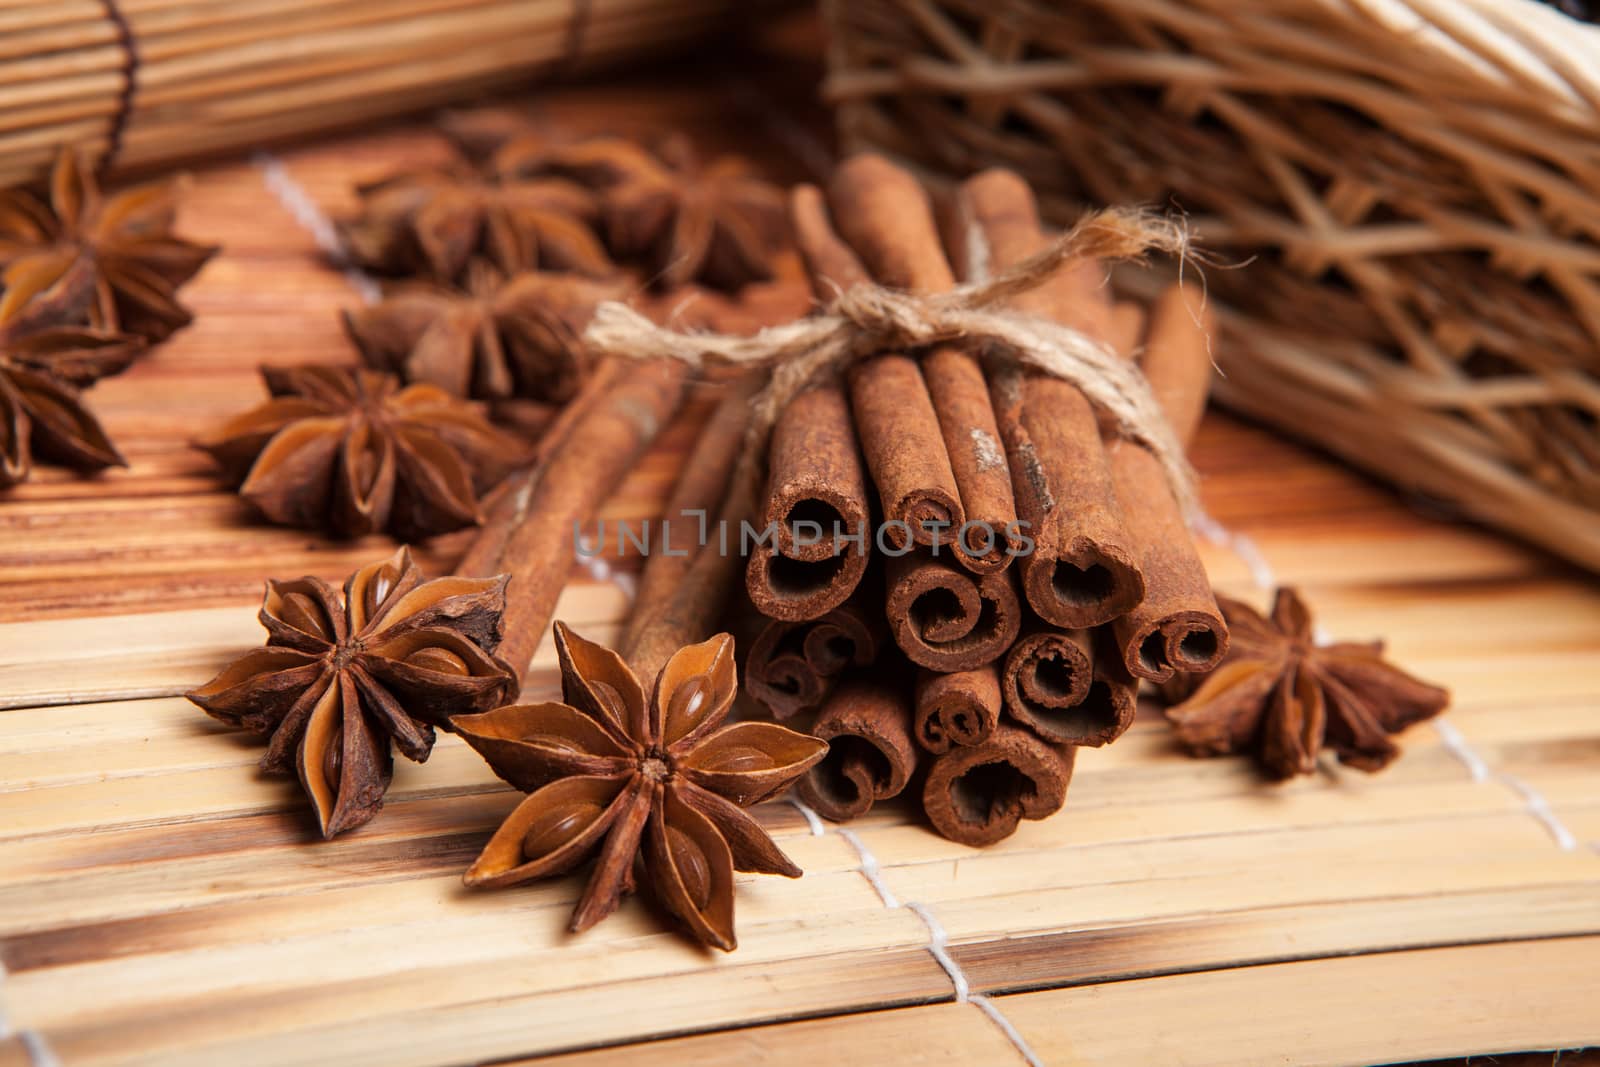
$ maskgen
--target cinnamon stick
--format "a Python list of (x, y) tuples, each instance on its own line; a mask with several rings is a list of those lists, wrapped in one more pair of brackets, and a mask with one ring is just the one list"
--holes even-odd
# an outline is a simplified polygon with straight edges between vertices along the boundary
[(682, 363), (664, 361), (629, 368), (627, 374), (609, 370), (601, 388), (587, 389), (574, 404), (581, 405), (551, 441), (534, 467), (514, 477), (459, 566), (463, 575), (511, 574), (504, 625), (505, 636), (497, 652), (523, 677), (551, 618), (558, 596), (577, 560), (575, 528), (590, 520), (676, 410), (681, 399), (687, 372)]
[[(939, 345), (923, 357), (920, 368), (943, 448), (932, 449), (920, 403), (921, 395), (908, 380), (885, 382), (875, 377), (865, 386), (883, 389), (887, 403), (866, 407), (864, 421), (878, 428), (884, 419), (908, 420), (908, 411), (889, 410), (888, 405), (901, 396), (917, 411), (921, 436), (898, 441), (896, 450), (880, 458), (880, 465), (900, 476), (909, 460), (906, 453), (917, 447), (923, 494), (939, 501), (942, 513), (924, 512), (926, 519), (953, 524), (916, 543), (953, 545), (958, 561), (975, 572), (988, 573), (1006, 568), (1014, 556), (1016, 511), (1011, 481), (982, 370), (975, 358), (957, 347)], [(956, 284), (927, 193), (912, 174), (873, 154), (856, 156), (839, 167), (828, 192), (840, 232), (880, 284), (927, 292), (947, 291)], [(886, 517), (898, 517), (885, 498)], [(858, 420), (863, 418), (863, 405), (857, 401)]]
[(920, 746), (930, 753), (941, 754), (955, 747), (982, 744), (991, 736), (998, 721), (1002, 705), (1000, 675), (995, 666), (991, 664), (973, 670), (944, 674), (924, 670), (920, 672), (915, 692), (914, 737)]
[(846, 679), (828, 700), (813, 727), (812, 734), (829, 742), (829, 754), (800, 780), (795, 787), (801, 799), (825, 817), (842, 822), (867, 813), (875, 802), (896, 796), (906, 787), (917, 764), (917, 753), (911, 738), (911, 713), (905, 684), (896, 672), (887, 677), (880, 673)]
[(816, 618), (839, 606), (854, 592), (867, 568), (869, 540), (867, 486), (843, 389), (833, 382), (802, 392), (781, 413), (771, 436), (769, 485), (762, 514), (763, 530), (776, 530), (775, 539), (755, 544), (746, 568), (746, 586), (753, 604), (768, 617), (793, 621)]
[(928, 669), (944, 672), (971, 670), (998, 659), (1014, 643), (1022, 623), (1022, 608), (1009, 570), (975, 575), (941, 559), (918, 550), (902, 556), (890, 556), (886, 562), (887, 588), (885, 611), (895, 642), (913, 662)]
[(1067, 731), (1059, 725), (1060, 720), (1068, 719), (1087, 694), (1093, 679), (1093, 650), (1091, 632), (1082, 630), (1064, 631), (1045, 625), (1036, 625), (1013, 645), (1006, 656), (1001, 673), (1006, 711), (1013, 720), (1054, 741), (1068, 741)]
[(1063, 805), (1075, 761), (1076, 749), (1068, 746), (1052, 746), (1026, 730), (1001, 721), (989, 739), (979, 746), (955, 748), (933, 761), (923, 787), (923, 808), (937, 831), (948, 839), (974, 846), (991, 844), (1011, 835), (1022, 819), (1038, 820), (1053, 814)]
[(1006, 710), (1009, 716), (1052, 744), (1098, 747), (1117, 739), (1131, 726), (1136, 709), (1136, 681), (1123, 669), (1114, 638), (1104, 630), (1063, 632), (1041, 629), (1023, 637), (1008, 655), (1004, 671)]
[[(749, 420), (751, 400), (765, 382), (765, 374), (751, 373), (729, 384), (684, 462), (659, 522), (659, 534), (643, 567), (635, 595), (635, 604), (654, 605), (684, 577), (700, 547), (700, 534), (718, 516)], [(621, 642), (629, 645), (639, 637), (636, 630), (648, 618), (648, 612), (634, 611)]]
[(849, 667), (867, 667), (876, 661), (881, 645), (875, 624), (863, 605), (852, 601), (815, 620), (800, 622), (768, 620), (749, 646), (744, 677), (746, 691), (780, 721), (820, 707), (830, 694), (839, 675)]
[[(1132, 609), (1144, 596), (1144, 582), (1133, 540), (1116, 496), (1094, 409), (1074, 385), (1046, 376), (1004, 369), (993, 377), (994, 400), (1010, 466), (1018, 513), (1035, 545), (1019, 562), (1022, 588), (1029, 604), (1040, 617), (1062, 628), (1082, 629), (1100, 625)], [(1048, 244), (1040, 228), (1035, 201), (1027, 184), (1011, 172), (990, 170), (966, 181), (958, 190), (952, 240), (968, 279), (1014, 265)], [(1098, 264), (1079, 264), (1013, 301), (1017, 309), (1054, 319), (1100, 336), (1112, 329), (1113, 313)]]
[[(1137, 548), (1146, 580), (1145, 600), (1113, 626), (1124, 666), (1133, 676), (1159, 682), (1169, 679), (1175, 671), (1204, 672), (1219, 664), (1228, 647), (1228, 632), (1191, 534), (1158, 462), (1146, 449), (1124, 440), (1109, 444), (1113, 481), (1137, 540)], [(1198, 427), (1212, 371), (1208, 342), (1212, 322), (1197, 298), (1173, 286), (1154, 305), (1147, 347), (1140, 366), (1181, 442), (1187, 445)]]

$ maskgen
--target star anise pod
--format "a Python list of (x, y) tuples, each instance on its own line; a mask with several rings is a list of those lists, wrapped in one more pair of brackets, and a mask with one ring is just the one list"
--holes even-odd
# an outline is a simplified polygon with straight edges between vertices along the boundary
[(125, 464), (121, 455), (76, 389), (125, 369), (145, 345), (141, 338), (78, 325), (92, 290), (93, 278), (87, 263), (70, 264), (63, 273), (55, 264), (19, 263), (8, 272), (8, 285), (0, 299), (0, 489), (22, 482), (30, 473), (35, 455), (85, 472)]
[(344, 313), (344, 326), (369, 366), (397, 373), (407, 381), (433, 384), (456, 396), (497, 399), (515, 396), (562, 403), (575, 393), (590, 363), (580, 336), (599, 302), (621, 294), (617, 286), (568, 274), (521, 272), (508, 278), (484, 260), (475, 260), (468, 268), (463, 291), (419, 283), (399, 289), (378, 305)]
[(1449, 691), (1416, 679), (1383, 659), (1382, 644), (1339, 643), (1320, 645), (1315, 641), (1310, 613), (1296, 589), (1280, 588), (1269, 619), (1240, 601), (1217, 597), (1231, 631), (1230, 653), (1208, 676), (1180, 676), (1167, 691), (1168, 699), (1181, 700), (1165, 712), (1183, 743), (1197, 754), (1211, 755), (1251, 751), (1269, 774), (1280, 779), (1313, 772), (1321, 748), (1333, 749), (1341, 762), (1369, 772), (1380, 770), (1400, 754), (1390, 735), (1441, 712), (1449, 704)]
[(558, 622), (555, 631), (566, 702), (510, 706), (457, 719), (454, 726), (502, 778), (530, 795), (508, 816), (464, 878), (471, 887), (509, 886), (560, 874), (595, 856), (597, 863), (570, 922), (577, 933), (607, 917), (632, 887), (636, 861), (654, 894), (699, 940), (725, 950), (734, 949), (733, 872), (739, 870), (797, 876), (801, 873), (743, 808), (778, 794), (826, 754), (826, 743), (771, 723), (741, 722), (723, 726), (736, 692), (733, 640), (726, 633), (678, 651), (663, 668), (649, 697), (635, 673), (613, 651), (586, 641)]
[(145, 185), (104, 197), (72, 147), (65, 147), (58, 156), (52, 172), (48, 205), (23, 189), (0, 191), (0, 266), (7, 267), (6, 285), (11, 286), (14, 272), (41, 266), (61, 272), (75, 261), (92, 266), (94, 297), (88, 308), (88, 321), (97, 328), (134, 333), (156, 342), (192, 321), (192, 315), (178, 302), (177, 293), (219, 249), (194, 243), (174, 235), (178, 182)]
[(530, 180), (488, 178), (465, 166), (402, 174), (360, 188), (361, 214), (338, 225), (351, 259), (371, 269), (390, 274), (424, 274), (444, 283), (459, 279), (473, 256), (484, 255), (505, 272), (537, 267), (603, 277), (615, 271), (592, 227), (598, 220), (599, 204), (593, 193), (572, 182), (554, 178)]
[(210, 453), (269, 521), (287, 525), (331, 528), (344, 536), (361, 536), (385, 529), (404, 540), (417, 540), (479, 522), (478, 496), (504, 478), (526, 456), (527, 444), (491, 426), (475, 408), (431, 385), (401, 386), (392, 375), (350, 366), (262, 367), (272, 400), (234, 418), (196, 444)]
[(741, 160), (728, 156), (702, 166), (685, 138), (672, 138), (663, 147), (659, 164), (652, 166), (622, 165), (620, 179), (606, 192), (606, 218), (612, 249), (622, 256), (644, 256), (662, 287), (673, 288), (697, 280), (718, 288), (735, 290), (750, 282), (772, 279), (771, 252), (786, 232), (784, 196), (776, 186), (750, 176)]
[(323, 837), (329, 838), (369, 821), (380, 809), (392, 773), (394, 749), (417, 763), (428, 760), (438, 727), (448, 727), (450, 716), (494, 707), (516, 689), (514, 671), (492, 653), (499, 642), (508, 576), (486, 579), (450, 577), (425, 582), (404, 546), (388, 559), (363, 567), (346, 579), (343, 598), (318, 578), (268, 582), (259, 618), (269, 635), (266, 645), (245, 654), (187, 697), (215, 718), (271, 738), (260, 765), (267, 772), (297, 774), (314, 808)]

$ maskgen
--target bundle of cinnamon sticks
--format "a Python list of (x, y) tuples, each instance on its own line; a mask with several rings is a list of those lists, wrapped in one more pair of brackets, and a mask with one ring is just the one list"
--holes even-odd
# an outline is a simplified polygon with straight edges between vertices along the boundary
[[(1019, 367), (975, 346), (952, 344), (914, 352), (883, 351), (803, 393), (783, 410), (774, 427), (754, 525), (772, 534), (753, 549), (745, 574), (750, 603), (765, 621), (748, 647), (745, 688), (779, 720), (803, 716), (831, 753), (798, 784), (802, 799), (830, 819), (848, 819), (915, 784), (933, 827), (958, 842), (987, 844), (1061, 808), (1078, 747), (1106, 745), (1127, 730), (1135, 714), (1137, 682), (1211, 669), (1225, 653), (1229, 635), (1163, 466), (1142, 445), (1120, 438), (1074, 384)], [(991, 171), (970, 179), (938, 206), (912, 175), (870, 154), (843, 163), (825, 190), (803, 185), (790, 196), (791, 221), (814, 291), (824, 303), (861, 282), (935, 293), (1016, 265), (1049, 244), (1028, 185), (1010, 172)], [(1203, 410), (1210, 373), (1206, 317), (1198, 299), (1174, 288), (1149, 309), (1113, 300), (1100, 262), (1081, 261), (1013, 300), (1009, 310), (1061, 323), (1137, 360), (1180, 441), (1188, 442)]]

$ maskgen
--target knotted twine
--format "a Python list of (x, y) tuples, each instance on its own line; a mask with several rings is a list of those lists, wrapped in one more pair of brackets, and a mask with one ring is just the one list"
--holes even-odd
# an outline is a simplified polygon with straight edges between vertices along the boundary
[(709, 364), (771, 370), (770, 382), (753, 399), (741, 466), (753, 469), (782, 410), (805, 388), (874, 355), (950, 343), (981, 346), (987, 359), (1003, 366), (1031, 368), (1073, 384), (1125, 439), (1141, 444), (1157, 459), (1186, 518), (1199, 515), (1194, 470), (1137, 364), (1098, 340), (1053, 320), (1001, 306), (1009, 299), (1039, 287), (1065, 267), (1081, 259), (1138, 260), (1153, 249), (1185, 256), (1190, 246), (1187, 232), (1179, 223), (1138, 211), (1110, 209), (1089, 214), (1045, 249), (997, 274), (938, 293), (912, 292), (871, 283), (858, 284), (842, 292), (819, 313), (745, 337), (699, 332), (682, 332), (659, 326), (620, 301), (600, 304), (584, 336), (594, 354), (630, 360), (673, 359), (697, 368)]

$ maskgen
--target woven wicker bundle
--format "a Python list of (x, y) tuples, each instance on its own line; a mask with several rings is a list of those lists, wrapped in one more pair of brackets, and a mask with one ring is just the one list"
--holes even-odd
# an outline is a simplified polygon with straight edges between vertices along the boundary
[(1463, 511), (1600, 571), (1600, 31), (1529, 0), (829, 0), (833, 44), (828, 88), (847, 146), (880, 148), (935, 173), (962, 175), (992, 164), (1014, 167), (1041, 191), (1058, 220), (1094, 203), (1174, 203), (1189, 212), (1201, 242), (1248, 267), (1207, 272), (1210, 291), (1226, 305), (1216, 395), (1227, 405), (1316, 443), (1403, 486), (1452, 502)]
[(88, 160), (135, 168), (244, 147), (411, 111), (514, 83), (581, 72), (660, 52), (726, 29), (731, 18), (755, 17), (772, 5), (724, 0), (0, 0), (0, 186), (42, 177), (61, 144), (75, 143)]

